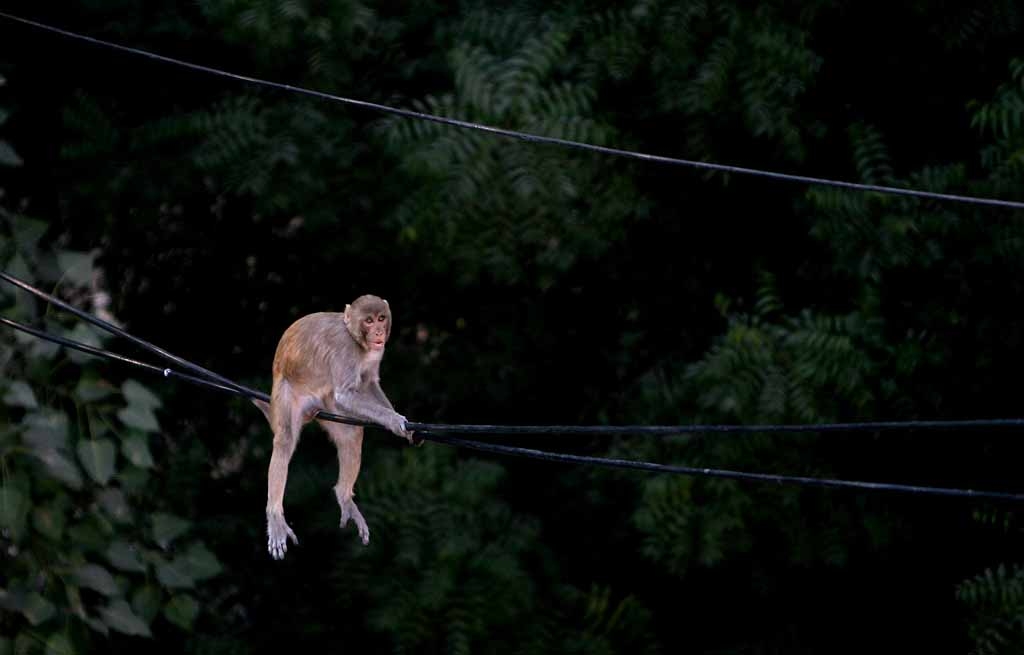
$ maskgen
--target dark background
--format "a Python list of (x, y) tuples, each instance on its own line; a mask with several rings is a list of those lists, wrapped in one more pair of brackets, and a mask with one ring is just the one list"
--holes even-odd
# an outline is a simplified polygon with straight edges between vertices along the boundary
[[(395, 312), (395, 327), (382, 368), (383, 386), (400, 412), (420, 422), (600, 424), (748, 423), (1008, 417), (1019, 416), (1024, 292), (1024, 215), (1017, 210), (845, 191), (646, 163), (494, 137), (252, 86), (113, 51), (0, 19), (0, 126), (1, 197), (4, 266), (95, 312), (97, 292), (110, 294), (110, 311), (129, 331), (246, 384), (269, 390), (271, 358), (281, 331), (305, 312), (338, 310), (363, 292), (385, 296)], [(368, 430), (357, 499), (372, 531), (368, 548), (336, 523), (334, 448), (310, 425), (293, 461), (285, 507), (300, 541), (280, 563), (266, 555), (263, 511), (271, 434), (259, 412), (244, 401), (52, 350), (5, 334), (3, 581), (0, 652), (279, 653), (287, 649), (377, 652), (588, 652), (837, 653), (909, 649), (956, 653), (1022, 652), (1024, 605), (1019, 508), (1011, 504), (673, 477), (499, 458), (430, 444), (410, 449), (382, 430)], [(1024, 200), (1024, 11), (1014, 2), (653, 2), (377, 3), (301, 0), (96, 1), (69, 3), (7, 2), (4, 10), (119, 43), (247, 75), (512, 129), (671, 156), (948, 193)], [(1021, 492), (1019, 430), (820, 435), (510, 439), (534, 448), (753, 471)], [(71, 334), (102, 338), (4, 289), (4, 314)], [(51, 440), (36, 439), (43, 415), (65, 417)], [(127, 563), (111, 544), (124, 544), (142, 563)]]

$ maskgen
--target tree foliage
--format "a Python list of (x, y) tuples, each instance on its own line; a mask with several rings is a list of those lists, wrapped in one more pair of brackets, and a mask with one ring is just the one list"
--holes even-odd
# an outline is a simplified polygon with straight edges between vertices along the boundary
[[(1024, 243), (1021, 212), (696, 171), (497, 137), (210, 77), (54, 39), (37, 58), (40, 34), (3, 23), (0, 34), (11, 55), (0, 64), (0, 167), (3, 177), (0, 265), (191, 359), (265, 389), (277, 337), (300, 314), (337, 309), (361, 292), (381, 293), (396, 307), (396, 326), (382, 375), (390, 397), (411, 418), (446, 422), (579, 423), (801, 422), (1017, 415)], [(1019, 534), (1001, 508), (686, 477), (651, 476), (468, 456), (431, 444), (408, 450), (370, 429), (357, 494), (373, 534), (369, 548), (337, 526), (334, 454), (310, 426), (291, 470), (286, 505), (302, 542), (281, 564), (267, 560), (262, 512), (271, 433), (252, 405), (131, 377), (131, 372), (8, 331), (0, 353), (2, 605), (0, 653), (149, 649), (162, 652), (227, 653), (311, 650), (328, 643), (371, 652), (864, 652), (888, 628), (890, 649), (1014, 652), (1021, 642)], [(687, 158), (939, 192), (1020, 199), (1024, 172), (1024, 64), (1020, 61), (1021, 9), (1009, 1), (894, 4), (883, 21), (864, 3), (629, 2), (371, 4), (352, 0), (202, 0), (193, 4), (123, 0), (47, 9), (14, 2), (13, 11), (164, 54), (330, 93), (536, 134)], [(1012, 438), (971, 431), (927, 434), (682, 436), (658, 440), (529, 440), (525, 445), (717, 468), (979, 488), (1018, 488), (1020, 448)], [(2, 313), (96, 345), (107, 339), (3, 288)]]
[[(196, 594), (206, 580), (220, 573), (223, 565), (193, 530), (192, 522), (178, 516), (153, 490), (153, 478), (162, 474), (159, 413), (163, 403), (153, 391), (133, 378), (121, 378), (91, 357), (11, 330), (4, 333), (0, 357), (5, 375), (0, 386), (4, 430), (0, 434), (0, 538), (5, 560), (0, 602), (4, 638), (0, 643), (16, 652), (83, 653), (100, 647), (107, 635), (152, 637), (174, 626), (190, 631), (200, 610)], [(0, 256), (4, 269), (108, 316), (109, 292), (98, 284), (93, 254), (40, 246), (46, 224), (0, 209), (3, 227)], [(102, 347), (107, 336), (57, 316), (7, 289), (3, 291), (5, 317), (40, 324), (59, 335)]]

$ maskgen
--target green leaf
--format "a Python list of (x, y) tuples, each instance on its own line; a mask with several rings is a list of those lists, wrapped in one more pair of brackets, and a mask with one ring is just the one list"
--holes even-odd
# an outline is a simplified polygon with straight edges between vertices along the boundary
[(176, 516), (164, 513), (154, 513), (151, 518), (152, 524), (152, 536), (155, 542), (165, 549), (169, 546), (172, 541), (186, 532), (190, 528), (191, 523)]
[(194, 543), (187, 550), (177, 561), (181, 562), (190, 576), (197, 581), (209, 578), (218, 575), (223, 569), (221, 564), (214, 554), (201, 543)]
[[(23, 591), (0, 588), (0, 609), (12, 612), (20, 612), (24, 609), (26, 602), (26, 598)], [(18, 582), (15, 584), (19, 587), (22, 586), (22, 583)]]
[(15, 655), (25, 655), (33, 653), (37, 648), (39, 639), (36, 633), (30, 630), (24, 630), (15, 637), (14, 646), (14, 651)]
[(55, 606), (37, 592), (32, 592), (25, 597), (25, 602), (21, 612), (32, 625), (36, 626), (44, 622), (53, 617), (56, 612)]
[[(98, 438), (103, 437), (113, 431), (107, 416), (103, 413), (92, 411), (85, 411), (88, 428), (87, 434), (92, 438)], [(83, 430), (83, 435), (86, 433)]]
[(78, 286), (87, 287), (92, 283), (93, 261), (95, 254), (76, 251), (60, 250), (57, 254), (57, 263), (62, 278), (69, 280)]
[(22, 421), (26, 428), (22, 436), (23, 442), (32, 449), (66, 449), (68, 442), (68, 420), (66, 414), (57, 411), (45, 410), (41, 412), (35, 412), (27, 414)]
[(142, 468), (153, 468), (154, 461), (150, 452), (147, 436), (142, 435), (137, 435), (125, 439), (122, 443), (122, 451), (131, 463), (136, 466)]
[(19, 541), (24, 532), (29, 502), (25, 495), (13, 487), (5, 486), (0, 489), (0, 527), (10, 530), (15, 540)]
[(82, 478), (80, 473), (74, 463), (68, 458), (54, 449), (49, 449), (35, 452), (35, 456), (43, 462), (49, 474), (69, 487), (75, 490), (79, 490), (82, 486)]
[(44, 221), (33, 219), (18, 215), (13, 218), (12, 225), (12, 230), (15, 241), (22, 250), (32, 250), (48, 229), (48, 223)]
[(99, 333), (96, 328), (84, 323), (76, 323), (74, 327), (65, 333), (66, 337), (97, 348), (102, 347), (103, 343)]
[(151, 633), (149, 628), (133, 611), (125, 600), (117, 600), (99, 611), (104, 622), (112, 629), (125, 634), (150, 637)]
[(146, 566), (141, 559), (136, 545), (123, 541), (116, 541), (111, 543), (106, 552), (106, 557), (114, 567), (122, 571), (131, 572), (146, 572)]
[(109, 635), (109, 629), (107, 625), (100, 620), (86, 616), (80, 617), (91, 629), (105, 636)]
[(187, 565), (181, 558), (177, 558), (171, 562), (163, 561), (158, 562), (156, 569), (157, 577), (160, 582), (165, 588), (174, 589), (190, 588), (194, 587), (195, 580), (189, 574)]
[(93, 480), (101, 485), (105, 485), (115, 473), (115, 457), (116, 453), (114, 444), (106, 439), (83, 439), (78, 442), (77, 451), (82, 466)]
[(122, 386), (122, 391), (126, 399), (130, 405), (138, 405), (152, 409), (156, 409), (162, 407), (162, 402), (158, 396), (140, 383), (132, 379), (128, 379)]
[(2, 108), (0, 108), (0, 127), (8, 120), (10, 114), (9, 111)]
[(160, 429), (156, 418), (151, 408), (147, 406), (138, 404), (133, 404), (118, 411), (117, 416), (126, 426), (139, 429), (146, 432), (156, 432)]
[(75, 576), (80, 586), (89, 588), (107, 596), (115, 596), (120, 594), (120, 590), (114, 578), (107, 569), (95, 564), (86, 564), (74, 570)]
[(93, 403), (110, 395), (116, 388), (108, 382), (101, 379), (81, 378), (76, 386), (74, 394), (85, 403)]
[(12, 641), (8, 638), (4, 637), (0, 637), (0, 655), (12, 655), (13, 651), (13, 646)]
[(31, 341), (28, 352), (28, 356), (33, 359), (44, 360), (54, 360), (59, 353), (61, 349), (60, 345), (49, 341), (36, 338)]
[(101, 552), (106, 544), (109, 542), (109, 538), (104, 535), (94, 521), (73, 523), (68, 529), (68, 534), (73, 544), (80, 549)]
[[(76, 341), (95, 347), (101, 347), (102, 343), (95, 329), (84, 323), (77, 323), (72, 330), (65, 332), (64, 336), (69, 339)], [(66, 353), (68, 358), (76, 364), (83, 365), (96, 359), (92, 356), (69, 348)]]
[[(7, 264), (7, 272), (14, 276), (30, 283), (35, 281), (35, 277), (26, 260), (20, 253), (16, 252)], [(24, 250), (31, 250), (34, 242), (27, 244), (23, 242), (23, 237), (18, 236), (19, 222), (19, 217), (15, 217), (13, 224), (13, 232), (17, 245)], [(25, 300), (25, 294), (19, 293), (12, 287), (5, 285), (2, 293), (12, 295), (16, 298), (24, 300), (27, 307), (29, 301)], [(23, 343), (38, 340), (30, 335), (18, 333), (17, 338)], [(34, 305), (30, 305), (33, 310), (30, 314), (22, 314), (22, 316), (35, 316)], [(41, 226), (45, 232), (46, 223), (39, 221), (33, 221)], [(30, 237), (26, 234), (25, 239)]]
[(53, 633), (46, 642), (45, 655), (74, 655), (75, 651), (68, 637), (63, 633)]
[(160, 589), (154, 585), (145, 585), (137, 590), (133, 595), (132, 600), (132, 606), (134, 610), (147, 624), (151, 622), (160, 609), (162, 593)]
[(68, 578), (63, 578), (64, 584), (65, 594), (67, 602), (66, 607), (68, 611), (77, 616), (81, 617), (85, 616), (85, 610), (81, 595), (81, 589)]
[(21, 380), (15, 380), (10, 382), (6, 393), (3, 398), (3, 402), (10, 406), (16, 406), (31, 409), (37, 408), (38, 404), (32, 389), (27, 383)]
[(97, 499), (99, 504), (107, 514), (115, 521), (122, 524), (130, 522), (133, 518), (131, 510), (125, 498), (124, 494), (120, 489), (112, 488), (105, 488), (97, 494)]
[(35, 529), (40, 533), (54, 541), (59, 541), (62, 535), (65, 523), (65, 515), (62, 509), (53, 504), (48, 505), (37, 505), (32, 514), (32, 522)]
[(147, 487), (150, 477), (148, 470), (134, 466), (126, 466), (119, 472), (118, 477), (121, 489), (126, 493), (130, 495), (138, 494), (144, 491)]
[(18, 167), (23, 164), (23, 160), (18, 155), (8, 142), (0, 140), (0, 165), (12, 167)]
[(185, 595), (175, 595), (167, 604), (164, 609), (164, 615), (171, 622), (185, 630), (190, 630), (199, 612), (199, 605), (191, 596)]

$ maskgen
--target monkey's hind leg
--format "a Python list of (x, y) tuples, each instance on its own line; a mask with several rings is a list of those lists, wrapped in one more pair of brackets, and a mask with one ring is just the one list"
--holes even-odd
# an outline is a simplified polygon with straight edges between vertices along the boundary
[(341, 512), (340, 526), (344, 528), (350, 519), (354, 522), (361, 540), (365, 546), (369, 541), (369, 530), (365, 520), (354, 500), (354, 486), (359, 473), (361, 462), (361, 449), (363, 437), (363, 427), (354, 426), (325, 421), (319, 421), (328, 433), (337, 450), (339, 462), (339, 478), (334, 490)]
[(286, 552), (288, 538), (298, 546), (297, 537), (285, 521), (283, 506), (283, 499), (287, 480), (289, 464), (295, 449), (301, 428), (306, 419), (309, 402), (294, 396), (287, 382), (282, 382), (274, 391), (271, 409), (272, 424), (274, 429), (273, 451), (268, 472), (268, 497), (266, 510), (267, 522), (268, 551), (274, 559), (282, 560)]

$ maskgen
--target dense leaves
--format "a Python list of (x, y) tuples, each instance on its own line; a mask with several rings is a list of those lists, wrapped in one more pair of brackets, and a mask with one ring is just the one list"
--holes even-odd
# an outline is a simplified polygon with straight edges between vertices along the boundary
[[(1024, 219), (1019, 212), (703, 173), (518, 142), (249, 86), (118, 55), (0, 22), (7, 57), (0, 65), (0, 261), (3, 267), (187, 357), (266, 389), (276, 338), (300, 314), (339, 308), (361, 292), (384, 294), (395, 308), (396, 326), (383, 367), (384, 386), (401, 411), (418, 420), (538, 423), (790, 422), (1019, 415), (1018, 368), (1024, 354)], [(1013, 653), (1024, 643), (1020, 527), (1012, 508), (479, 459), (431, 444), (409, 449), (376, 430), (368, 431), (357, 497), (373, 535), (368, 547), (336, 523), (334, 450), (310, 427), (292, 466), (285, 505), (301, 542), (279, 564), (266, 557), (263, 515), (270, 430), (252, 405), (157, 380), (9, 331), (0, 350), (0, 558), (0, 653), (137, 651), (224, 653), (322, 650), (325, 643), (368, 652), (859, 652), (893, 650)], [(203, 0), (192, 4), (122, 0), (50, 8), (14, 1), (11, 10), (119, 42), (278, 81), (527, 132), (668, 155), (950, 193), (1024, 199), (1024, 20), (1014, 2), (914, 3), (877, 8), (854, 2), (666, 2), (366, 3), (353, 0)], [(960, 432), (857, 435), (530, 441), (528, 445), (743, 470), (1021, 490), (1016, 436)], [(0, 312), (95, 345), (116, 344), (4, 287)]]
[[(162, 528), (148, 532), (146, 517), (167, 503), (156, 489), (139, 483), (155, 465), (147, 445), (160, 429), (155, 420), (137, 433), (123, 432), (113, 417), (126, 413), (149, 412), (160, 403), (155, 394), (136, 380), (126, 378), (120, 389), (107, 381), (126, 371), (107, 371), (94, 359), (75, 359), (62, 350), (46, 348), (11, 330), (3, 334), (3, 362), (9, 377), (3, 381), (2, 412), (4, 428), (0, 440), (3, 479), (0, 488), (0, 537), (4, 550), (3, 586), (0, 590), (1, 622), (4, 634), (15, 637), (15, 652), (31, 652), (17, 645), (20, 641), (46, 643), (46, 653), (70, 653), (103, 648), (104, 638), (112, 633), (149, 637), (160, 628), (151, 614), (141, 618), (129, 600), (145, 589), (156, 606), (165, 605), (168, 622), (188, 630), (199, 611), (194, 599), (171, 595), (180, 577), (168, 582), (160, 573), (166, 566), (159, 549), (167, 549), (171, 535), (184, 542), (174, 561), (181, 561), (189, 586), (222, 570), (217, 558), (188, 531), (189, 523), (171, 514), (152, 514)], [(27, 218), (1, 211), (4, 229), (0, 250), (5, 269), (22, 261), (20, 273), (33, 282), (57, 287), (70, 296), (98, 289), (90, 282), (92, 270), (66, 276), (68, 261), (88, 268), (90, 257), (76, 258), (71, 251), (50, 252), (37, 243), (42, 230), (34, 230)], [(32, 322), (42, 319), (51, 331), (74, 337), (76, 328), (30, 304), (10, 305), (5, 314), (18, 320)], [(79, 392), (104, 386), (104, 394)], [(154, 570), (160, 585), (149, 585)], [(139, 452), (147, 453), (140, 464)]]

